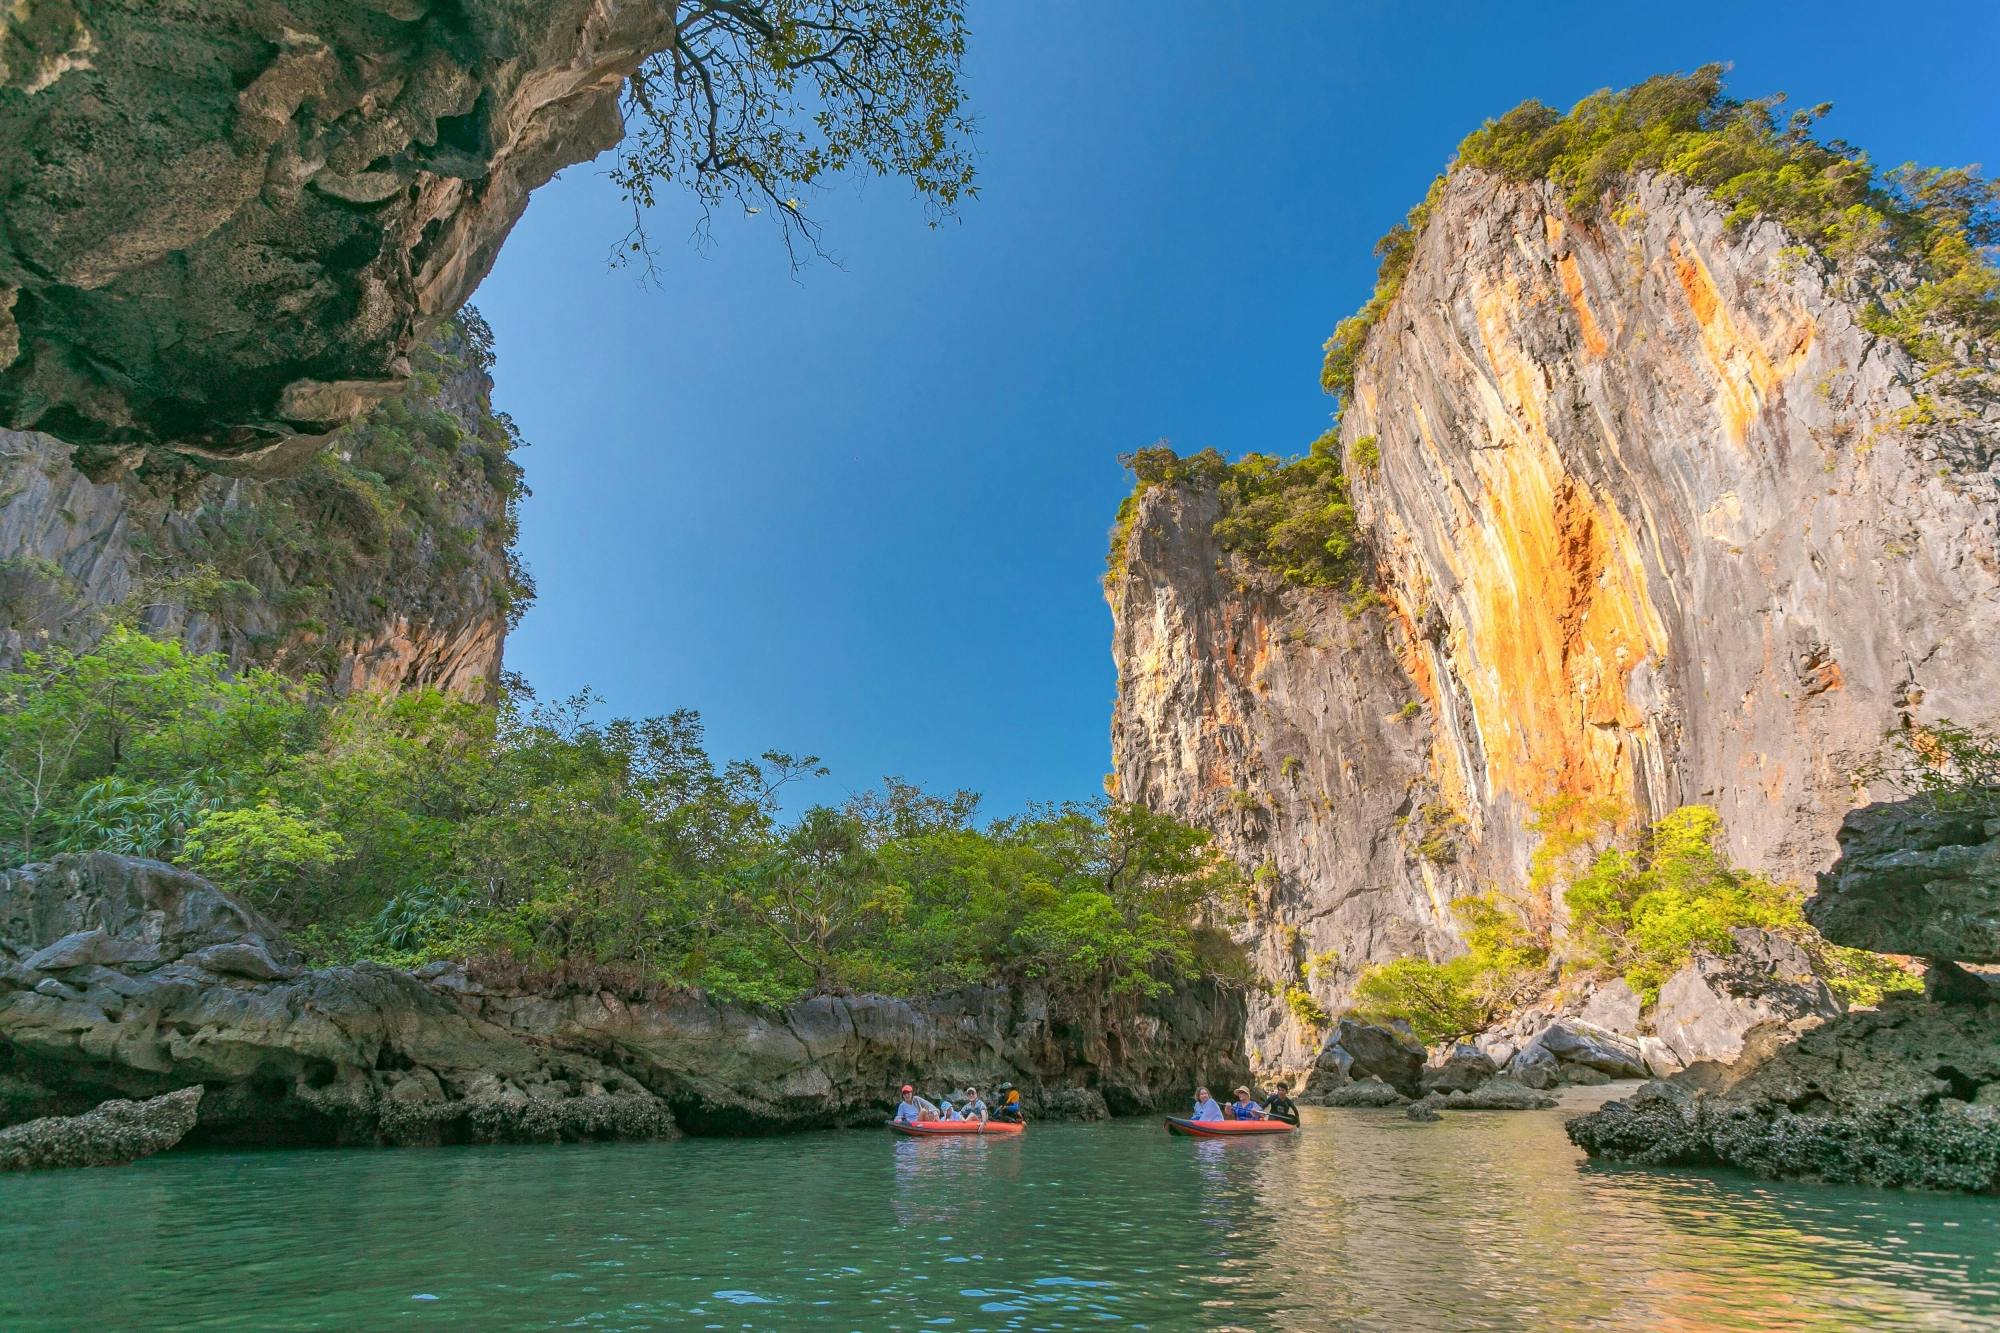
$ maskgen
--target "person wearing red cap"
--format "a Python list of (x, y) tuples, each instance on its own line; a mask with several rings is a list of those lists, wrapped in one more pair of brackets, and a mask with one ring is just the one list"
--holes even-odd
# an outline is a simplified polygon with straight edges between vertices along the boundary
[(937, 1119), (939, 1115), (937, 1107), (924, 1099), (915, 1095), (913, 1086), (905, 1083), (900, 1090), (900, 1100), (893, 1117), (896, 1123), (914, 1124), (924, 1121)]

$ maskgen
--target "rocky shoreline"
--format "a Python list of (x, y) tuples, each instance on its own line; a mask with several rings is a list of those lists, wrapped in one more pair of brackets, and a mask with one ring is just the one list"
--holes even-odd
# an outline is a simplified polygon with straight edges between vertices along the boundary
[(273, 926), (196, 876), (160, 863), (95, 852), (28, 867), (0, 878), (0, 1126), (88, 1111), (107, 1098), (147, 1098), (199, 1085), (204, 1090), (186, 1143), (262, 1145), (421, 1144), (766, 1133), (871, 1122), (882, 1115), (892, 1088), (908, 1077), (945, 1084), (1016, 1082), (1037, 1118), (1081, 1118), (1178, 1106), (1195, 1083), (1242, 1081), (1243, 997), (1222, 987), (1198, 985), (1158, 998), (1056, 996), (1038, 984), (975, 987), (923, 999), (824, 995), (774, 1009), (722, 1004), (693, 989), (632, 996), (574, 982), (539, 990), (488, 984), (447, 963), (411, 971), (369, 964), (307, 970)]
[(1767, 1176), (2000, 1193), (2000, 987), (1961, 965), (1992, 966), (2000, 956), (2000, 817), (1920, 797), (1862, 807), (1848, 816), (1840, 831), (1841, 858), (1821, 880), (1808, 914), (1835, 943), (1930, 958), (1927, 992), (1923, 999), (1903, 997), (1814, 1024), (1769, 1022), (1751, 1031), (1733, 1065), (1708, 1060), (1568, 1123), (1569, 1136), (1594, 1157), (1646, 1165), (1735, 1166)]

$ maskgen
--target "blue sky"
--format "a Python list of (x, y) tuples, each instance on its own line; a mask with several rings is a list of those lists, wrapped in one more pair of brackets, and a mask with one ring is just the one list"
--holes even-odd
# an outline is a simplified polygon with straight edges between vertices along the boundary
[(1127, 482), (1116, 455), (1166, 436), (1178, 447), (1296, 452), (1326, 426), (1330, 405), (1316, 387), (1321, 341), (1370, 291), (1373, 241), (1416, 200), (1464, 133), (1530, 95), (1564, 108), (1592, 90), (1714, 60), (1734, 61), (1733, 92), (1836, 103), (1829, 127), (1886, 161), (2000, 164), (2000, 5), (1473, 4), (973, 1), (969, 81), (979, 123), (981, 197), (937, 231), (897, 182), (854, 183), (811, 201), (836, 260), (793, 273), (768, 222), (722, 215), (706, 250), (684, 244), (694, 213), (665, 206), (650, 221), (664, 258), (658, 288), (605, 264), (630, 217), (597, 166), (577, 166), (538, 193), (476, 300), (498, 334), (497, 398), (532, 444), (522, 544), (541, 596), (509, 644), (509, 662), (547, 696), (593, 685), (616, 713), (701, 710), (719, 757), (779, 748), (822, 755), (835, 772), (805, 796), (833, 802), (888, 775), (986, 792), (988, 812), (1096, 793), (1109, 763), (1110, 619), (1098, 588), (1107, 529)]

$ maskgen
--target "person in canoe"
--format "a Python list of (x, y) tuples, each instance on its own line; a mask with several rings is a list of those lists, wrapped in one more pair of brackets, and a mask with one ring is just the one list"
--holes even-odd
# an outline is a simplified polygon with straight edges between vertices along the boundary
[(1193, 1112), (1190, 1118), (1197, 1122), (1219, 1121), (1224, 1118), (1221, 1107), (1212, 1097), (1208, 1088), (1204, 1087), (1197, 1088)]
[(1271, 1094), (1263, 1109), (1269, 1118), (1296, 1126), (1301, 1122), (1297, 1104), (1288, 1096), (1288, 1084), (1281, 1082), (1273, 1085)]
[(1263, 1120), (1267, 1115), (1261, 1105), (1254, 1100), (1248, 1088), (1240, 1086), (1234, 1090), (1234, 1099), (1227, 1112), (1228, 1118), (1241, 1121)]
[(976, 1087), (967, 1086), (964, 1097), (960, 1105), (961, 1118), (967, 1120), (977, 1119), (982, 1125), (991, 1117), (987, 1104), (983, 1102)]
[(900, 1088), (900, 1100), (893, 1115), (894, 1122), (902, 1124), (915, 1124), (939, 1118), (938, 1108), (927, 1100), (916, 1095), (912, 1085), (906, 1084)]
[(1023, 1123), (1025, 1119), (1024, 1109), (1021, 1092), (1010, 1083), (1002, 1083), (998, 1089), (998, 1101), (993, 1113), (994, 1120), (1018, 1123)]

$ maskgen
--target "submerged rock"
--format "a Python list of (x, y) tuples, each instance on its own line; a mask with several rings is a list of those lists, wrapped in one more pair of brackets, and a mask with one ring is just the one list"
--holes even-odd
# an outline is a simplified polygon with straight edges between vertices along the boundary
[(109, 1100), (80, 1115), (37, 1119), (0, 1130), (0, 1171), (44, 1168), (122, 1165), (175, 1146), (194, 1126), (204, 1090), (198, 1085), (143, 1101)]
[(1054, 996), (1039, 986), (981, 986), (919, 1000), (874, 996), (815, 996), (775, 1010), (723, 1004), (692, 990), (626, 995), (596, 984), (532, 990), (438, 966), (416, 973), (370, 964), (307, 971), (270, 925), (195, 876), (158, 863), (102, 854), (66, 857), (0, 877), (0, 954), (36, 955), (61, 938), (102, 932), (87, 953), (125, 961), (70, 965), (58, 978), (13, 964), (0, 973), (0, 1118), (84, 1108), (110, 1094), (145, 1094), (198, 1081), (209, 1086), (196, 1133), (203, 1142), (404, 1144), (658, 1136), (675, 1132), (749, 1133), (880, 1120), (904, 1079), (947, 1085), (1017, 1083), (1036, 1114), (1085, 1117), (1183, 1105), (1196, 1084), (1244, 1082), (1241, 995), (1202, 985), (1156, 999)]

